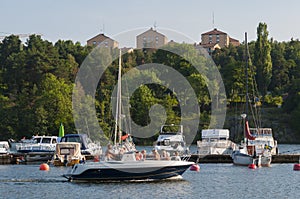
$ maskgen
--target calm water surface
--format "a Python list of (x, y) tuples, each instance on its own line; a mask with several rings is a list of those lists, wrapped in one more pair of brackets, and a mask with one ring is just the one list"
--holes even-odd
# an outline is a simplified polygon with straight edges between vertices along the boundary
[[(39, 164), (34, 165), (0, 165), (0, 198), (129, 198), (133, 199), (140, 198), (235, 198), (300, 198), (300, 171), (293, 171), (293, 164), (274, 164), (269, 168), (261, 168), (254, 170), (249, 169), (246, 167), (233, 166), (232, 164), (200, 164), (201, 169), (200, 172), (188, 171), (184, 173), (182, 180), (165, 181), (155, 182), (132, 182), (110, 183), (75, 183), (67, 182), (61, 175), (65, 173), (68, 168), (51, 166), (49, 171), (39, 171)], [(300, 148), (300, 145), (295, 145), (293, 149)], [(292, 147), (287, 147), (288, 152)]]

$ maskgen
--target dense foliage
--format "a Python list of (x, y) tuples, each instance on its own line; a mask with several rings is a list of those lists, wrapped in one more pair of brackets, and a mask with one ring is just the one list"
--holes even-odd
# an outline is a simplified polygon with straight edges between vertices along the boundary
[[(69, 41), (58, 41), (54, 44), (35, 35), (31, 35), (24, 45), (17, 36), (12, 35), (5, 38), (0, 44), (0, 114), (1, 118), (0, 129), (1, 140), (12, 138), (19, 139), (24, 136), (30, 137), (34, 134), (48, 134), (57, 135), (60, 122), (64, 124), (66, 133), (73, 133), (77, 132), (74, 125), (72, 109), (72, 92), (77, 71), (87, 55), (91, 52), (93, 48)], [(266, 107), (282, 107), (278, 114), (284, 113), (287, 117), (284, 130), (291, 129), (295, 136), (300, 135), (298, 118), (300, 117), (300, 41), (292, 39), (287, 42), (278, 42), (272, 39), (268, 39), (268, 33), (266, 24), (260, 23), (257, 30), (257, 40), (249, 43), (251, 61), (249, 71), (249, 83), (258, 85), (260, 102)], [(147, 63), (159, 63), (172, 67), (186, 77), (195, 91), (197, 96), (201, 114), (199, 129), (208, 127), (210, 119), (210, 104), (211, 100), (203, 77), (192, 66), (189, 62), (174, 54), (165, 51), (147, 50), (136, 50), (123, 56), (122, 63), (124, 73), (139, 65)], [(244, 102), (245, 84), (245, 44), (235, 47), (231, 46), (214, 51), (212, 57), (219, 69), (225, 85), (229, 111), (237, 104)], [(149, 124), (149, 110), (152, 105), (157, 104), (165, 107), (167, 115), (167, 123), (180, 123), (180, 105), (174, 93), (169, 89), (163, 86), (155, 84), (148, 84), (140, 87), (133, 94), (130, 99), (131, 109), (130, 107), (131, 118), (138, 124), (143, 126)], [(104, 131), (107, 137), (111, 138), (114, 125), (111, 104), (112, 91), (117, 82), (117, 61), (114, 61), (101, 78), (95, 98), (95, 103), (99, 124)], [(179, 46), (187, 54), (192, 51), (193, 45), (185, 45)], [(149, 74), (149, 79), (156, 79), (153, 75)], [(152, 142), (154, 138), (150, 138), (148, 144)], [(249, 87), (255, 89), (254, 85)]]

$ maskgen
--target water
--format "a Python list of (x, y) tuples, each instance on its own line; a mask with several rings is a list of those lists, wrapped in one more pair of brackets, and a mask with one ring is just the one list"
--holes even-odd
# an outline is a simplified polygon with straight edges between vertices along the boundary
[[(151, 198), (217, 198), (300, 198), (299, 182), (300, 180), (300, 171), (293, 171), (293, 164), (274, 164), (269, 168), (261, 168), (254, 170), (249, 169), (246, 167), (233, 166), (232, 164), (201, 164), (200, 172), (187, 170), (184, 174), (182, 180), (151, 182), (131, 182), (109, 183), (72, 183), (60, 176), (69, 169), (64, 167), (56, 167), (50, 166), (50, 171), (39, 171), (39, 164), (33, 165), (0, 165), (0, 198), (99, 198), (130, 198), (132, 199)], [(290, 147), (285, 147), (291, 151), (292, 146), (295, 150), (300, 145), (293, 145)]]

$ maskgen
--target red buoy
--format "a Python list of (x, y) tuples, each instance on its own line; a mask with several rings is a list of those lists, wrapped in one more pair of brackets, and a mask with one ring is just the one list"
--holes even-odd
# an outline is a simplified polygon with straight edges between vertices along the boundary
[(252, 163), (253, 164), (249, 164), (248, 167), (250, 169), (256, 169), (258, 167), (256, 165)]
[(40, 166), (40, 170), (48, 171), (49, 169), (49, 165), (45, 163), (42, 163)]
[(200, 170), (200, 166), (197, 164), (195, 164), (191, 166), (190, 169), (191, 171), (195, 171), (199, 172)]
[(100, 160), (99, 156), (94, 156), (93, 162), (94, 161), (95, 162), (99, 162)]
[(292, 170), (299, 171), (300, 171), (300, 164), (294, 164), (294, 169)]

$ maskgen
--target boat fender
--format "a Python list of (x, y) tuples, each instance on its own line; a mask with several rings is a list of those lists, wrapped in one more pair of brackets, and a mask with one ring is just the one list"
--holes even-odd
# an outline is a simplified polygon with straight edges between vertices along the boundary
[(294, 164), (294, 166), (293, 170), (298, 171), (300, 171), (300, 163), (298, 164)]
[(200, 166), (197, 164), (193, 164), (190, 168), (191, 171), (195, 171), (199, 172), (200, 170)]
[(250, 169), (256, 169), (258, 167), (256, 165), (252, 163), (253, 164), (249, 164), (248, 167)]

